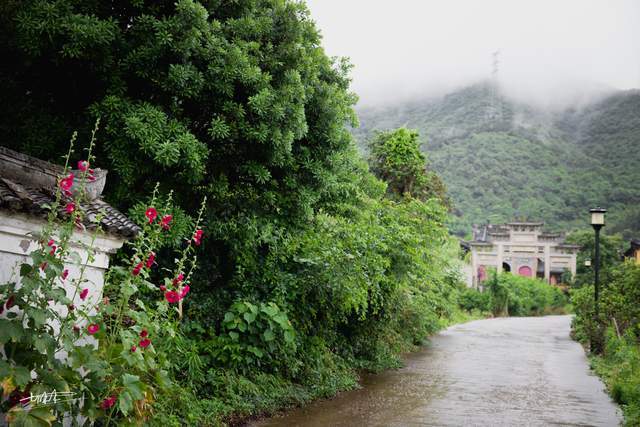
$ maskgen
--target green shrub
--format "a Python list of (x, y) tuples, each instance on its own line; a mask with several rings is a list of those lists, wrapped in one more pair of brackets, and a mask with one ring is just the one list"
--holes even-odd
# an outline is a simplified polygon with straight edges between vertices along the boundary
[(599, 317), (595, 317), (594, 294), (594, 285), (585, 286), (571, 291), (571, 300), (575, 310), (575, 316), (572, 324), (574, 337), (585, 344), (590, 344), (596, 337), (600, 326), (606, 328), (604, 354), (592, 357), (592, 366), (605, 382), (613, 399), (621, 405), (625, 416), (625, 425), (632, 426), (640, 425), (640, 311), (638, 303), (640, 299), (640, 267), (632, 262), (626, 262), (612, 269), (609, 274), (609, 280), (600, 286)]
[(461, 293), (459, 297), (459, 304), (461, 308), (465, 310), (470, 312), (474, 310), (478, 310), (482, 312), (487, 312), (491, 311), (491, 296), (489, 292), (482, 292), (476, 289), (470, 288), (465, 288)]
[(495, 315), (526, 316), (546, 314), (555, 311), (560, 312), (567, 303), (567, 299), (561, 290), (538, 279), (530, 278), (507, 273), (496, 274), (492, 273), (487, 284), (491, 299), (491, 309)]

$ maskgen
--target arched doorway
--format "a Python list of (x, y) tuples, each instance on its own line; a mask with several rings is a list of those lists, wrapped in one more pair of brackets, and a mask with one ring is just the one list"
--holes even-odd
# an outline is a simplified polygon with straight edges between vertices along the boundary
[(477, 275), (479, 283), (484, 282), (482, 281), (486, 280), (486, 271), (485, 267), (481, 265), (481, 266), (478, 267)]
[(532, 275), (532, 269), (528, 266), (520, 266), (518, 270), (518, 274), (521, 276), (527, 277), (531, 277)]
[(505, 272), (511, 272), (511, 267), (508, 263), (504, 262), (502, 264), (502, 271)]

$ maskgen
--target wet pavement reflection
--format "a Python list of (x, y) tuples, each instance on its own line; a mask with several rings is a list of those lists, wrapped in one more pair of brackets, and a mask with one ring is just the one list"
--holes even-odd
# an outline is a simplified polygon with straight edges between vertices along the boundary
[(621, 420), (619, 410), (606, 394), (602, 382), (589, 371), (588, 362), (581, 346), (569, 338), (571, 316), (548, 316), (535, 318), (502, 318), (476, 321), (452, 327), (433, 338), (423, 350), (406, 357), (405, 368), (363, 378), (361, 389), (346, 392), (333, 399), (320, 401), (282, 416), (263, 420), (254, 426), (503, 426), (618, 426)]

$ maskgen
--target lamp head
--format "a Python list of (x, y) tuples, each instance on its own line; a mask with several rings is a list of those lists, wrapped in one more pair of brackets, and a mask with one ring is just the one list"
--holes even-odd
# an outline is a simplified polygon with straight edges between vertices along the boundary
[(607, 211), (606, 209), (599, 207), (595, 208), (590, 209), (591, 217), (591, 225), (594, 226), (604, 226), (605, 224), (605, 214)]

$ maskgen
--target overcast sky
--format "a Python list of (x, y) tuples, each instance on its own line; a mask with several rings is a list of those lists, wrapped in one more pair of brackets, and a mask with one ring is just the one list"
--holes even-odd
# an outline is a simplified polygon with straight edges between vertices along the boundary
[(360, 105), (373, 105), (426, 95), (437, 95), (459, 86), (491, 76), (491, 53), (499, 49), (499, 80), (510, 94), (543, 103), (563, 102), (606, 87), (621, 89), (640, 87), (640, 0), (306, 0), (312, 15), (323, 35), (323, 45), (330, 56), (348, 56), (355, 67), (352, 73), (354, 90), (360, 97)]

